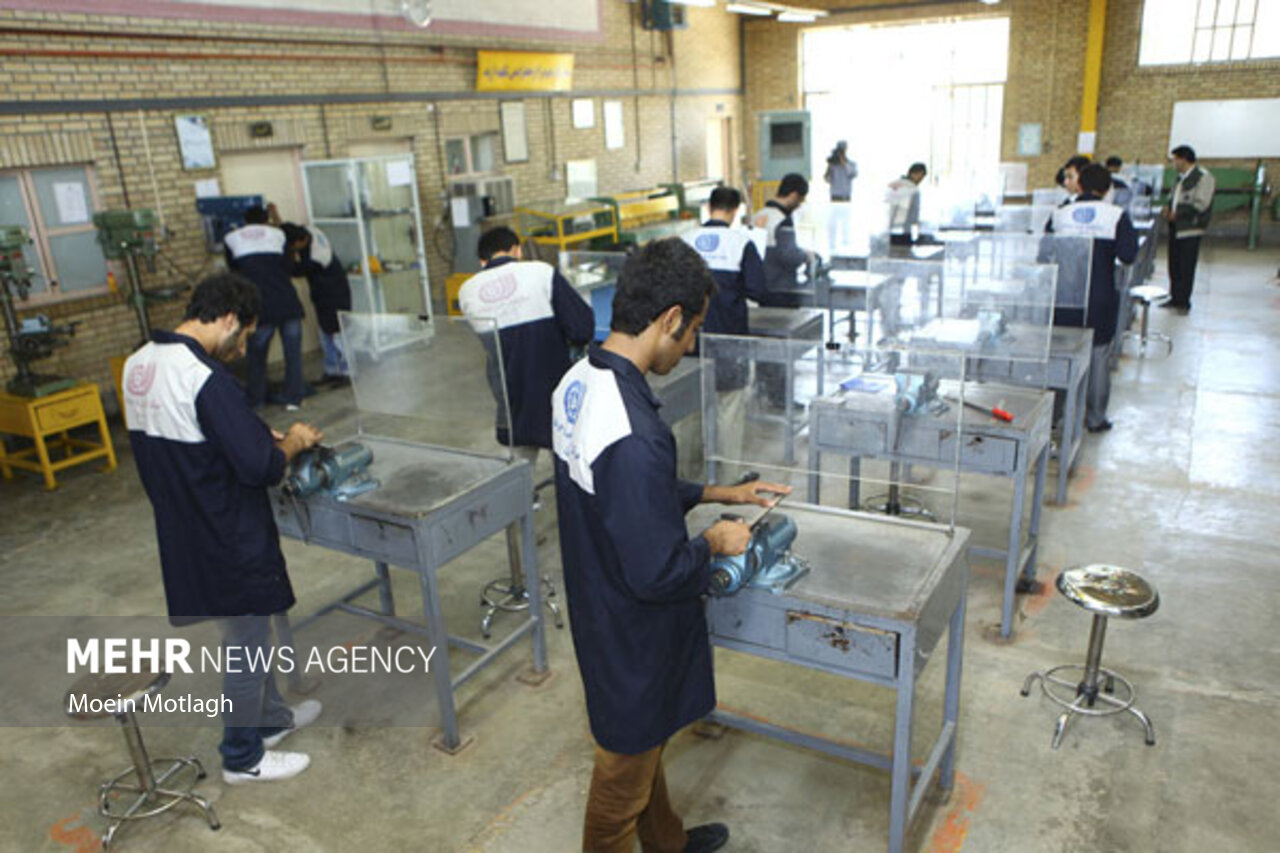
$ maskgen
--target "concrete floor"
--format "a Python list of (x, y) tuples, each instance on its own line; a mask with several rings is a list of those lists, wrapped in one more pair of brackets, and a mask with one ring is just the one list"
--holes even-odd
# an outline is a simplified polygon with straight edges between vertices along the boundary
[[(999, 614), (998, 565), (975, 560), (970, 595), (956, 789), (948, 798), (931, 797), (911, 834), (909, 849), (927, 851), (1261, 851), (1277, 849), (1270, 812), (1280, 795), (1280, 753), (1271, 743), (1280, 700), (1280, 650), (1270, 630), (1280, 602), (1272, 539), (1280, 467), (1280, 290), (1271, 284), (1277, 254), (1207, 246), (1202, 256), (1193, 315), (1157, 312), (1153, 322), (1177, 341), (1171, 358), (1124, 359), (1115, 378), (1111, 433), (1087, 439), (1068, 505), (1045, 509), (1040, 576), (1049, 592), (1020, 600), (1020, 620), (1012, 644), (992, 640)], [(530, 661), (525, 643), (460, 692), (462, 727), (476, 742), (455, 758), (432, 749), (434, 711), (423, 684), (378, 686), (352, 696), (348, 681), (329, 678), (313, 694), (334, 706), (364, 703), (366, 718), (420, 725), (316, 725), (288, 742), (312, 755), (312, 767), (295, 781), (228, 789), (215, 773), (200, 787), (215, 803), (225, 827), (212, 834), (194, 812), (181, 811), (124, 831), (119, 849), (142, 851), (569, 851), (577, 845), (593, 750), (568, 631), (548, 630), (552, 680), (534, 689), (514, 680)], [(60, 491), (48, 495), (32, 480), (0, 484), (0, 572), (7, 590), (0, 605), (3, 688), (0, 692), (0, 851), (91, 851), (103, 826), (94, 813), (95, 785), (126, 762), (119, 733), (113, 727), (59, 723), (56, 709), (67, 686), (62, 637), (110, 632), (110, 625), (166, 630), (150, 510), (135, 474), (123, 432), (116, 432), (121, 470), (104, 476), (88, 468), (64, 473)], [(687, 821), (723, 820), (732, 827), (731, 851), (883, 850), (887, 828), (888, 775), (736, 732), (711, 741), (684, 732), (668, 747), (667, 779)], [(1161, 589), (1162, 607), (1148, 621), (1112, 625), (1104, 661), (1132, 678), (1157, 728), (1158, 746), (1146, 747), (1135, 721), (1121, 717), (1074, 723), (1059, 751), (1049, 749), (1055, 713), (1045, 699), (1017, 695), (1027, 671), (1083, 658), (1089, 617), (1052, 592), (1051, 578), (1064, 566), (1100, 560), (1138, 568)], [(720, 700), (793, 725), (885, 748), (889, 745), (891, 692), (724, 653), (717, 662)], [(304, 613), (369, 571), (357, 560), (287, 541), (284, 548)], [(455, 563), (444, 577), (447, 620), (455, 632), (478, 636), (475, 597), (480, 581), (500, 573), (505, 552), (499, 537)], [(158, 726), (142, 720), (152, 754), (193, 752), (216, 769), (218, 728)], [(334, 615), (299, 638), (319, 646), (372, 638), (374, 626)], [(352, 416), (350, 392), (333, 392), (311, 400), (303, 414), (338, 435)], [(940, 711), (941, 667), (933, 665), (920, 684), (919, 752)], [(544, 570), (559, 575), (552, 509), (537, 522), (549, 536), (539, 555)], [(1008, 486), (966, 486), (966, 508), (1003, 503)], [(1005, 521), (961, 511), (979, 540), (999, 541)], [(417, 595), (413, 576), (396, 572), (397, 593), (407, 612)], [(176, 678), (170, 692), (192, 689)]]

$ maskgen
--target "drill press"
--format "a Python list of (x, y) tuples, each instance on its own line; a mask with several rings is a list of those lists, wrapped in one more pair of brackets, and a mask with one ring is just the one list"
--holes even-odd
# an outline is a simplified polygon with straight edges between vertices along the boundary
[(19, 226), (2, 226), (0, 230), (0, 304), (9, 341), (9, 352), (18, 372), (6, 385), (6, 391), (12, 395), (35, 398), (42, 397), (76, 386), (76, 379), (36, 374), (30, 363), (50, 356), (55, 349), (67, 345), (69, 338), (74, 335), (76, 323), (56, 327), (44, 314), (19, 319), (15, 301), (26, 301), (29, 297), (34, 271), (24, 256), (24, 248), (32, 242), (26, 229)]
[(93, 221), (97, 231), (97, 238), (105, 257), (110, 260), (124, 260), (129, 280), (128, 301), (135, 311), (145, 344), (151, 337), (151, 327), (147, 306), (149, 302), (171, 299), (183, 288), (146, 291), (142, 288), (138, 260), (142, 257), (150, 273), (155, 271), (155, 259), (159, 252), (156, 237), (159, 225), (155, 212), (149, 209), (104, 211), (94, 214)]

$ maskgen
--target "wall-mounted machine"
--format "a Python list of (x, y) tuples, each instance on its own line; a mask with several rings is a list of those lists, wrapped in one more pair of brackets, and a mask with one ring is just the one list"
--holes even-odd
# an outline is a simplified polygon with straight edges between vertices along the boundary
[(758, 146), (760, 179), (768, 181), (779, 180), (789, 173), (797, 173), (808, 178), (810, 174), (810, 114), (806, 111), (767, 111), (759, 113), (759, 127)]
[(94, 214), (93, 220), (97, 231), (97, 239), (107, 260), (124, 260), (129, 281), (127, 300), (135, 311), (144, 343), (151, 339), (151, 328), (147, 307), (150, 303), (170, 300), (186, 289), (185, 285), (147, 290), (142, 288), (138, 259), (142, 258), (149, 272), (155, 273), (155, 259), (160, 252), (157, 239), (162, 227), (154, 211), (147, 209), (106, 211)]

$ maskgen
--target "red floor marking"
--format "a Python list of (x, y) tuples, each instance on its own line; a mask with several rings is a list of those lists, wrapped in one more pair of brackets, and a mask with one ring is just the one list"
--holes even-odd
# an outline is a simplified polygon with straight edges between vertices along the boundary
[(970, 818), (977, 809), (985, 789), (983, 785), (972, 780), (964, 774), (956, 771), (953, 805), (942, 823), (933, 833), (927, 843), (926, 853), (961, 853), (970, 825)]
[(57, 821), (50, 827), (49, 836), (51, 841), (74, 848), (74, 853), (97, 853), (101, 850), (102, 840), (101, 836), (83, 823), (84, 817), (83, 813), (77, 814)]
[(1093, 466), (1078, 463), (1074, 477), (1069, 483), (1068, 498), (1063, 507), (1068, 508), (1079, 506), (1077, 498), (1087, 494), (1095, 482), (1097, 469)]
[(1023, 605), (1024, 616), (1028, 618), (1039, 615), (1048, 605), (1056, 588), (1056, 581), (1061, 570), (1053, 569), (1051, 574), (1041, 579), (1042, 588), (1038, 593), (1026, 595)]

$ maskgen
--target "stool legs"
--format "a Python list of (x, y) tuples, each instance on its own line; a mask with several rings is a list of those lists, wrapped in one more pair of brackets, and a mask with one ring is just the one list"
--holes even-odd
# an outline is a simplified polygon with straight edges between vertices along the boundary
[[(498, 612), (518, 612), (526, 610), (529, 605), (529, 595), (526, 585), (521, 556), (521, 535), (518, 525), (512, 524), (506, 530), (510, 574), (509, 578), (494, 580), (487, 584), (481, 592), (480, 605), (487, 609), (481, 623), (481, 632), (486, 639), (490, 637), (492, 621)], [(554, 585), (547, 579), (542, 580), (543, 603), (552, 614), (556, 628), (563, 628), (563, 618), (559, 607), (554, 599), (556, 592)]]
[[(1031, 673), (1025, 680), (1020, 692), (1023, 697), (1028, 696), (1034, 683), (1040, 681), (1043, 694), (1064, 709), (1055, 726), (1052, 747), (1057, 750), (1071, 720), (1075, 715), (1088, 716), (1104, 716), (1124, 712), (1131, 714), (1144, 726), (1146, 744), (1150, 746), (1156, 743), (1154, 728), (1149, 718), (1134, 706), (1136, 691), (1132, 684), (1118, 674), (1101, 666), (1108, 617), (1094, 613), (1085, 665), (1063, 665)], [(1058, 676), (1060, 672), (1081, 672), (1079, 680), (1068, 680)], [(1117, 681), (1125, 691), (1123, 699), (1114, 695)], [(1095, 707), (1099, 701), (1106, 707)]]
[[(126, 821), (142, 819), (160, 814), (183, 802), (191, 802), (201, 809), (212, 830), (220, 829), (220, 823), (210, 802), (189, 788), (173, 789), (163, 787), (172, 777), (185, 768), (194, 768), (196, 781), (206, 778), (206, 773), (200, 761), (193, 757), (159, 760), (169, 763), (169, 767), (157, 776), (156, 765), (147, 753), (135, 715), (131, 711), (116, 716), (120, 723), (133, 766), (102, 785), (99, 796), (99, 813), (113, 822), (101, 839), (105, 851), (110, 849), (117, 833)], [(135, 800), (121, 813), (111, 812), (112, 795), (119, 793), (135, 794)], [(136, 779), (136, 784), (124, 781), (129, 777)]]

